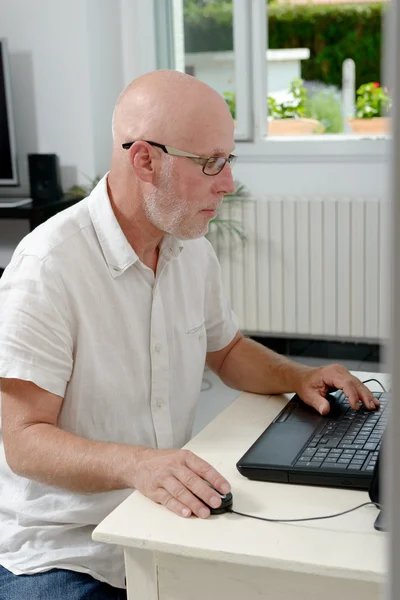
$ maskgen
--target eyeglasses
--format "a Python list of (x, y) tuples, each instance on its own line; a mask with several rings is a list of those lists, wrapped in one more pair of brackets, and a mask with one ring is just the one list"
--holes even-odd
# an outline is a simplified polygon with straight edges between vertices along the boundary
[[(179, 150), (165, 145), (150, 141), (145, 140), (141, 140), (155, 147), (157, 147), (167, 154), (180, 157), (186, 157), (203, 166), (202, 172), (206, 175), (210, 176), (214, 176), (220, 173), (227, 162), (232, 168), (237, 157), (231, 154), (228, 157), (214, 156), (206, 158)], [(123, 143), (122, 146), (125, 149), (129, 149), (136, 141), (131, 142)]]

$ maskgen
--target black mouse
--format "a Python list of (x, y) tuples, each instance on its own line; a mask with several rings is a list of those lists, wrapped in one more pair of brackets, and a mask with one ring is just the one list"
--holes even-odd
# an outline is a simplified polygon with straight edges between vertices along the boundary
[(222, 513), (228, 512), (232, 509), (233, 501), (233, 497), (231, 492), (225, 495), (221, 494), (216, 490), (215, 490), (217, 494), (221, 497), (221, 505), (217, 508), (211, 507), (206, 504), (210, 510), (211, 515), (224, 514)]
[(233, 497), (231, 491), (227, 494), (222, 494), (206, 481), (207, 485), (209, 485), (214, 492), (221, 498), (221, 505), (216, 508), (209, 506), (204, 500), (199, 498), (209, 509), (211, 515), (222, 514), (231, 510), (233, 503)]
[(343, 407), (342, 407), (340, 399), (343, 393), (342, 390), (338, 389), (334, 387), (329, 387), (326, 394), (326, 399), (329, 403), (330, 407), (329, 413), (327, 413), (326, 417), (333, 417), (339, 415), (340, 412), (343, 412)]
[(343, 391), (334, 387), (329, 387), (326, 394), (326, 399), (329, 403), (331, 408), (332, 409), (339, 406), (341, 404), (338, 401), (339, 396), (341, 396), (342, 392)]
[(328, 387), (328, 389), (326, 393), (326, 399), (329, 401), (334, 401), (336, 400), (336, 396), (338, 392), (342, 393), (340, 392), (342, 391), (337, 388), (333, 387)]

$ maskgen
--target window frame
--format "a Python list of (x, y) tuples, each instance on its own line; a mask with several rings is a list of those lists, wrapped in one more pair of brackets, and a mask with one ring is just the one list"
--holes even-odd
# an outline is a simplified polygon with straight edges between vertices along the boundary
[[(254, 108), (251, 104), (253, 82), (252, 71), (252, 58), (253, 52), (252, 47), (253, 41), (251, 37), (253, 26), (252, 20), (253, 16), (253, 11), (248, 10), (249, 5), (247, 0), (233, 0), (233, 47), (235, 70), (236, 119), (235, 136), (235, 141), (240, 142), (251, 142), (254, 138), (254, 133), (253, 122), (257, 120), (253, 116), (255, 116)], [(241, 82), (239, 87), (236, 82)]]
[[(268, 48), (268, 13), (266, 14), (266, 0), (251, 0), (252, 24), (252, 54), (253, 88), (252, 92), (255, 127), (256, 130), (252, 145), (240, 145), (240, 152), (241, 162), (290, 162), (302, 159), (308, 162), (326, 162), (332, 159), (348, 162), (386, 162), (389, 148), (390, 135), (366, 136), (351, 134), (326, 134), (322, 136), (268, 136), (268, 108), (265, 99), (268, 95), (267, 82), (267, 68), (265, 68), (265, 53)], [(231, 0), (234, 4), (238, 0)]]
[[(268, 18), (265, 14), (265, 0), (232, 0), (234, 11), (233, 28), (235, 64), (235, 80), (243, 83), (236, 91), (237, 125), (235, 129), (235, 136), (240, 162), (290, 163), (296, 161), (319, 163), (328, 161), (367, 163), (387, 162), (391, 139), (391, 135), (363, 136), (352, 134), (344, 134), (316, 136), (296, 136), (290, 137), (268, 136), (267, 127), (267, 70), (265, 66), (265, 55), (268, 45)], [(174, 17), (164, 21), (167, 25), (164, 32), (160, 26), (161, 21), (156, 15), (158, 5), (157, 0), (148, 0), (144, 2), (128, 0), (121, 0), (122, 4), (140, 24), (140, 35), (136, 41), (129, 27), (129, 44), (125, 44), (129, 52), (124, 53), (125, 75), (126, 83), (146, 71), (162, 68), (157, 58), (161, 54), (156, 50), (159, 43), (163, 48), (168, 42), (172, 46), (168, 52), (172, 62), (168, 67), (182, 69), (182, 64), (177, 61), (176, 54), (183, 45), (183, 0), (167, 1), (166, 6), (169, 11), (175, 11)], [(173, 42), (177, 34), (181, 37), (179, 43)], [(173, 36), (171, 36), (171, 23), (173, 28)], [(142, 46), (146, 39), (145, 50)], [(123, 22), (128, 23), (123, 15)]]

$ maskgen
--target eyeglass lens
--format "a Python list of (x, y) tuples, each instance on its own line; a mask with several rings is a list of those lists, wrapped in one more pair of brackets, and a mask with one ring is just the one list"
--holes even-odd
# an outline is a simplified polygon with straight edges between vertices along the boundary
[(204, 169), (205, 173), (210, 174), (218, 174), (224, 167), (226, 163), (226, 162), (230, 162), (231, 165), (233, 165), (234, 160), (230, 161), (226, 161), (228, 160), (224, 157), (211, 157), (207, 162)]

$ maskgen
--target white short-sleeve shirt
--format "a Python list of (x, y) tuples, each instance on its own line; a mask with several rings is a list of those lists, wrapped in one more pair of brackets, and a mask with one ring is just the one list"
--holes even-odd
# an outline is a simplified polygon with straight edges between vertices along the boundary
[[(93, 440), (163, 448), (181, 448), (190, 438), (204, 368), (206, 352), (219, 350), (228, 345), (237, 332), (237, 322), (222, 288), (219, 263), (211, 246), (205, 238), (180, 242), (167, 234), (162, 241), (156, 275), (140, 261), (125, 237), (112, 211), (104, 177), (89, 197), (54, 217), (36, 229), (20, 243), (0, 282), (0, 377), (28, 380), (53, 393), (64, 397), (59, 422), (62, 429)], [(79, 494), (52, 487), (15, 475), (6, 464), (3, 444), (0, 436), (0, 564), (17, 574), (38, 572), (57, 567), (84, 572), (118, 587), (124, 587), (123, 553), (118, 548), (92, 541), (91, 536), (94, 527), (130, 494), (131, 489), (93, 494)]]

